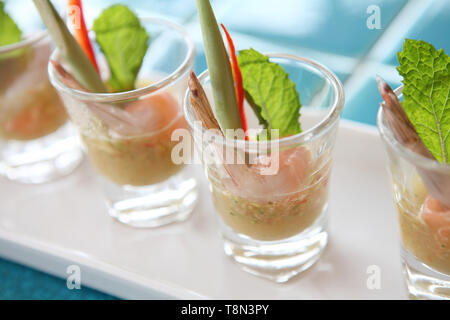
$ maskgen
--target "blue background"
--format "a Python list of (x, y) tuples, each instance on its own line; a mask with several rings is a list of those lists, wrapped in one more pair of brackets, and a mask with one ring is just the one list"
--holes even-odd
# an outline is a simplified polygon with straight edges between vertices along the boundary
[[(398, 86), (401, 80), (396, 71), (396, 54), (401, 48), (404, 38), (421, 39), (431, 43), (438, 49), (443, 48), (448, 54), (450, 50), (450, 0), (259, 0), (212, 0), (217, 19), (226, 25), (234, 40), (238, 50), (251, 47), (264, 52), (280, 52), (291, 53), (316, 59), (334, 71), (345, 85), (346, 101), (343, 117), (375, 126), (377, 108), (380, 100), (374, 77), (378, 73), (394, 87)], [(80, 290), (68, 290), (65, 281), (0, 258), (0, 299), (114, 299), (113, 297), (85, 287)], [(206, 68), (194, 0), (135, 0), (131, 1), (121, 1), (138, 10), (146, 10), (149, 14), (166, 17), (185, 26), (197, 44), (196, 72), (200, 72)], [(116, 1), (84, 1), (87, 20), (92, 20), (103, 8)], [(367, 20), (374, 12), (366, 13), (369, 5), (377, 5), (380, 9), (381, 29), (368, 29)]]

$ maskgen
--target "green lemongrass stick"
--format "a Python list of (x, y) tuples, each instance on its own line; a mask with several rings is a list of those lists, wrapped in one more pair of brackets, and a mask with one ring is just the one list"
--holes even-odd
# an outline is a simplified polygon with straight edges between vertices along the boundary
[(33, 0), (39, 12), (44, 23), (47, 27), (49, 33), (54, 43), (67, 64), (68, 64), (75, 79), (81, 83), (86, 89), (97, 93), (108, 92), (107, 88), (76, 40), (72, 35), (54, 7), (49, 0)]
[(202, 33), (206, 58), (209, 72), (215, 105), (215, 111), (217, 118), (222, 130), (225, 132), (226, 129), (242, 129), (234, 84), (234, 80), (230, 62), (220, 31), (209, 0), (196, 0)]

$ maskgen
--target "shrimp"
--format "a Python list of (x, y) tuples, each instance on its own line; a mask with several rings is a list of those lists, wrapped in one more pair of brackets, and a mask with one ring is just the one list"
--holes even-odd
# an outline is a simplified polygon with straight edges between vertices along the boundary
[(138, 100), (128, 105), (125, 110), (132, 115), (135, 120), (135, 123), (145, 132), (154, 132), (162, 129), (171, 123), (179, 114), (179, 109), (178, 104), (171, 94), (164, 92), (151, 95), (147, 98)]
[(435, 238), (442, 244), (448, 246), (450, 237), (450, 208), (446, 206), (439, 201), (435, 199), (430, 196), (427, 196), (420, 212), (420, 216), (435, 234)]
[(65, 123), (67, 119), (67, 115), (61, 101), (49, 82), (44, 82), (32, 90), (30, 89), (26, 94), (28, 99), (22, 99), (23, 105), (13, 113), (6, 115), (8, 116), (0, 125), (0, 133), (7, 139), (30, 140), (42, 137), (53, 132)]
[(171, 140), (171, 135), (174, 130), (186, 124), (184, 118), (180, 112), (176, 99), (170, 94), (166, 92), (153, 94), (145, 98), (128, 103), (124, 106), (100, 105), (90, 105), (90, 109), (94, 111), (98, 117), (108, 125), (109, 130), (120, 135), (109, 137), (105, 140), (92, 136), (83, 136), (89, 155), (94, 165), (100, 173), (116, 183), (137, 186), (155, 184), (165, 180), (179, 171), (183, 166), (175, 164), (172, 160), (172, 149), (179, 142)]
[(87, 104), (88, 108), (100, 119), (105, 122), (109, 129), (125, 137), (130, 136), (140, 136), (144, 134), (157, 132), (163, 129), (172, 123), (175, 125), (181, 126), (179, 118), (181, 118), (178, 105), (173, 97), (167, 93), (157, 93), (146, 98), (134, 101), (126, 105), (124, 109), (111, 105), (106, 104), (90, 103)]
[[(173, 127), (186, 127), (185, 121), (181, 114), (179, 105), (173, 96), (167, 92), (157, 92), (145, 98), (137, 100), (127, 104), (123, 109), (113, 105), (94, 103), (88, 103), (87, 106), (96, 116), (106, 123), (111, 130), (125, 136), (131, 136), (140, 135), (144, 133), (151, 133), (162, 129), (173, 123)], [(52, 61), (62, 80), (68, 86), (83, 91), (87, 91), (81, 84), (56, 61)]]
[[(275, 200), (281, 197), (298, 192), (307, 184), (307, 178), (309, 175), (312, 162), (311, 153), (305, 146), (283, 150), (278, 153), (269, 155), (259, 156), (255, 164), (249, 167), (245, 165), (228, 165), (227, 167), (231, 178), (224, 181), (226, 187), (235, 194), (257, 201), (267, 201), (271, 197)], [(279, 171), (272, 175), (262, 175), (261, 172), (272, 161), (274, 156), (279, 156)]]

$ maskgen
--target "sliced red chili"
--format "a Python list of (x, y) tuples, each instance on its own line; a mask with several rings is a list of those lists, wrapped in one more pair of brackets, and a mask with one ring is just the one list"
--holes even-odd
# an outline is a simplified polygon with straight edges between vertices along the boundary
[(99, 73), (99, 68), (95, 56), (92, 45), (89, 38), (84, 17), (82, 4), (82, 0), (68, 0), (68, 5), (71, 18), (72, 26), (74, 31), (75, 37), (77, 41), (87, 56), (98, 73)]
[(228, 44), (231, 62), (235, 83), (236, 94), (238, 105), (241, 122), (242, 128), (245, 134), (245, 139), (248, 140), (248, 131), (247, 133), (248, 127), (247, 120), (244, 107), (244, 97), (245, 97), (243, 85), (243, 80), (242, 75), (237, 59), (235, 47), (232, 38), (223, 24), (221, 24), (226, 36)]

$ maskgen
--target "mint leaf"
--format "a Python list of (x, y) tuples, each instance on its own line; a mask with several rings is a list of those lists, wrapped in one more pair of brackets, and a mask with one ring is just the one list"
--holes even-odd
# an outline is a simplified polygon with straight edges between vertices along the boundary
[(4, 46), (16, 43), (21, 41), (22, 32), (21, 31), (9, 15), (5, 12), (4, 7), (4, 2), (0, 0), (0, 46)]
[(449, 104), (450, 84), (450, 58), (442, 49), (438, 51), (430, 44), (420, 40), (418, 41), (406, 39), (402, 51), (398, 53), (398, 60), (400, 65), (397, 69), (403, 77), (404, 90), (403, 91), (404, 99), (403, 106), (409, 118), (413, 124), (421, 139), (426, 146), (438, 161), (445, 163), (450, 163), (450, 108)]
[(260, 122), (267, 129), (278, 129), (280, 137), (296, 134), (301, 132), (299, 121), (299, 111), (301, 107), (300, 99), (295, 84), (289, 79), (289, 75), (282, 67), (275, 63), (269, 61), (269, 58), (253, 49), (245, 50), (239, 52), (238, 61), (243, 77), (243, 84), (247, 100), (252, 107)]
[(98, 18), (94, 21), (93, 28), (96, 34), (96, 39), (106, 57), (110, 67), (111, 76), (109, 84), (115, 92), (134, 90), (135, 86), (135, 82), (144, 57), (147, 51), (149, 44), (149, 36), (136, 15), (127, 7), (119, 4), (118, 4), (105, 9)]

